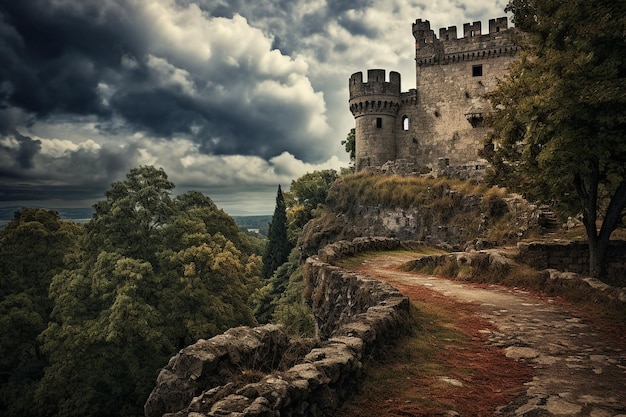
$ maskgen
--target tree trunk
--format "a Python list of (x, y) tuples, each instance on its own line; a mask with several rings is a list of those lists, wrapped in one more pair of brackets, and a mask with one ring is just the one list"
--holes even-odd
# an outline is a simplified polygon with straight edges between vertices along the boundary
[(607, 275), (605, 257), (610, 241), (610, 236), (622, 221), (623, 212), (626, 205), (626, 179), (624, 179), (617, 188), (615, 192), (612, 196), (602, 223), (602, 226), (595, 242), (595, 247), (592, 253), (592, 247), (591, 240), (589, 240), (590, 262), (590, 276), (597, 278), (602, 278)]
[(589, 250), (589, 274), (591, 277), (598, 278), (604, 277), (606, 274), (606, 267), (605, 258), (606, 252), (608, 245), (608, 239), (600, 239), (592, 241), (590, 238), (588, 242)]
[(589, 185), (587, 188), (581, 177), (576, 173), (574, 177), (574, 184), (582, 204), (583, 210), (583, 222), (585, 227), (588, 240), (589, 252), (589, 275), (595, 278), (603, 278), (606, 274), (606, 265), (605, 258), (611, 235), (620, 223), (626, 203), (626, 179), (623, 180), (612, 195), (605, 214), (599, 234), (596, 226), (597, 214), (597, 198), (598, 176), (595, 170), (590, 178)]
[(602, 251), (596, 225), (597, 215), (597, 204), (598, 174), (597, 164), (592, 164), (592, 172), (587, 179), (587, 183), (579, 173), (574, 174), (574, 186), (580, 199), (583, 212), (583, 222), (587, 235), (589, 251), (589, 274), (593, 277), (599, 277), (602, 271), (603, 256), (605, 251)]

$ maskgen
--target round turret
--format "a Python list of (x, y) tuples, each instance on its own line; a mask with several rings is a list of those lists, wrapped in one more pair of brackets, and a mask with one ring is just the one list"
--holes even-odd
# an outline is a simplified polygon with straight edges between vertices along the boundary
[(350, 77), (349, 84), (350, 99), (349, 105), (356, 122), (355, 131), (355, 156), (356, 170), (359, 171), (368, 167), (378, 167), (390, 160), (394, 160), (396, 156), (395, 141), (396, 119), (401, 103), (401, 85), (400, 74), (393, 71), (389, 73), (389, 81), (386, 81), (386, 71), (381, 69), (369, 69), (367, 82), (363, 82), (362, 72), (357, 72)]

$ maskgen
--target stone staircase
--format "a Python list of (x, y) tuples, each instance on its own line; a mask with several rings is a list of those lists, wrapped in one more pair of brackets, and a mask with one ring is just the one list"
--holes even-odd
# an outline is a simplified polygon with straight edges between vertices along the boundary
[(555, 214), (548, 205), (542, 205), (537, 208), (538, 214), (537, 220), (540, 227), (543, 233), (549, 233), (558, 230), (561, 226)]

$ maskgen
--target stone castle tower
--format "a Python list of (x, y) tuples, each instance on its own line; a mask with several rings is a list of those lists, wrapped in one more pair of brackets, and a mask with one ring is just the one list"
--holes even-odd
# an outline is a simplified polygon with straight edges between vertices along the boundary
[(492, 107), (482, 96), (494, 89), (498, 79), (507, 74), (509, 65), (515, 58), (519, 49), (514, 40), (514, 30), (508, 28), (507, 17), (489, 20), (489, 34), (481, 34), (481, 22), (463, 24), (464, 37), (458, 39), (456, 26), (440, 29), (438, 39), (431, 28), (429, 21), (418, 19), (413, 25), (416, 50), (416, 88), (402, 93), (400, 73), (391, 71), (388, 80), (384, 69), (369, 69), (366, 82), (361, 72), (354, 73), (349, 80), (349, 107), (355, 119), (356, 171), (369, 170), (402, 173), (431, 173), (467, 177), (481, 176), (488, 163), (477, 155), (488, 129), (482, 126), (483, 117)]

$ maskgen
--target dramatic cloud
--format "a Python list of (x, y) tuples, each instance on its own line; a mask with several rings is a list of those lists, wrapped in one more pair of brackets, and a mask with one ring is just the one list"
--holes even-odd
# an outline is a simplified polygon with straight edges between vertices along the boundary
[(277, 184), (285, 185), (310, 170), (347, 166), (347, 156), (340, 143), (354, 124), (347, 107), (347, 80), (352, 73), (378, 67), (402, 72), (404, 90), (414, 87), (414, 45), (410, 27), (416, 18), (429, 19), (434, 28), (502, 16), (506, 0), (444, 1), (396, 0), (381, 2), (370, 0), (195, 0), (24, 0), (0, 2), (0, 204), (36, 204), (54, 200), (56, 204), (88, 204), (103, 196), (110, 183), (122, 178), (131, 168), (144, 163), (164, 167), (180, 191), (192, 188), (201, 190), (230, 212), (271, 212)]

